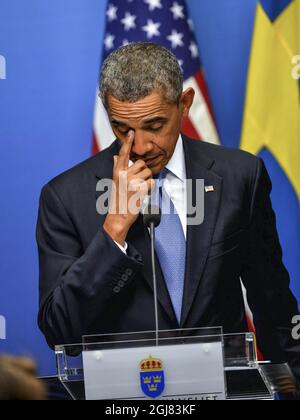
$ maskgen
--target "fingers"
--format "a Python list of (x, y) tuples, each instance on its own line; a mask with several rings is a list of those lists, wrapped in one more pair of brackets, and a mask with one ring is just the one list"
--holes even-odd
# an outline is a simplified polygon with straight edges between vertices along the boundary
[(126, 139), (122, 146), (117, 161), (118, 159), (118, 165), (120, 170), (127, 170), (129, 165), (130, 156), (134, 139), (134, 131), (130, 130)]
[(136, 175), (143, 171), (144, 170), (148, 168), (146, 164), (143, 160), (138, 160), (129, 168), (128, 173), (132, 175)]
[(141, 192), (145, 194), (145, 195), (150, 194), (153, 190), (155, 186), (155, 182), (151, 177), (150, 179), (144, 180), (138, 179), (134, 179), (131, 181), (130, 182), (128, 188), (130, 192), (140, 193)]
[(145, 167), (147, 168), (140, 172), (139, 172), (137, 176), (137, 179), (143, 180), (147, 180), (153, 177), (152, 175), (152, 171), (149, 168)]
[(114, 171), (116, 169), (118, 162), (118, 158), (120, 157), (117, 156), (115, 156), (113, 157), (114, 161)]

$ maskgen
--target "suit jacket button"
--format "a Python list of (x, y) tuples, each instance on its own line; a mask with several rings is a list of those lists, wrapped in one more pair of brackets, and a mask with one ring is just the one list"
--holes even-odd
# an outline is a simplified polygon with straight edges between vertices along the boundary
[(121, 288), (123, 288), (125, 285), (124, 280), (123, 282), (122, 280), (118, 282), (118, 286)]
[(130, 268), (129, 267), (126, 271), (126, 273), (128, 276), (132, 276), (133, 272), (134, 271)]
[(121, 291), (120, 286), (119, 288), (118, 286), (114, 288), (113, 291), (113, 292), (117, 294)]
[(124, 275), (123, 274), (121, 278), (123, 282), (127, 282), (128, 280), (128, 276), (129, 275), (125, 274)]

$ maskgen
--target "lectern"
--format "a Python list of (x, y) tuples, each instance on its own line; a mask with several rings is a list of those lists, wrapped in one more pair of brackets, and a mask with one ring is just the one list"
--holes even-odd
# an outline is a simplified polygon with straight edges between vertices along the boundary
[(57, 346), (56, 353), (58, 376), (61, 382), (73, 399), (78, 400), (196, 400), (274, 400), (277, 391), (281, 391), (284, 386), (287, 391), (293, 391), (295, 383), (288, 365), (275, 365), (258, 362), (255, 335), (251, 333), (227, 335), (222, 333), (222, 328), (205, 328), (203, 329), (193, 329), (92, 336), (83, 337), (83, 343)]

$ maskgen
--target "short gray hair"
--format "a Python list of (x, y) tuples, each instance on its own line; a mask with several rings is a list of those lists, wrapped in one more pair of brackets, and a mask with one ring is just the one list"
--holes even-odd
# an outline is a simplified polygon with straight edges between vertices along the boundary
[(148, 96), (156, 90), (163, 92), (166, 100), (171, 103), (179, 103), (180, 98), (183, 90), (183, 75), (179, 64), (175, 55), (165, 48), (159, 45), (152, 43), (133, 43), (122, 47), (110, 54), (103, 64), (100, 81), (100, 96), (105, 107), (108, 108), (107, 99), (110, 95), (121, 101), (132, 103), (136, 102)]

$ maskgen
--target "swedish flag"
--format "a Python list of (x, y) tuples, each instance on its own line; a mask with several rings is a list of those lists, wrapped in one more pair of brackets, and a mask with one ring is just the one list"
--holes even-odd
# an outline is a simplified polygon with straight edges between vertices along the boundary
[[(243, 127), (241, 144), (241, 148), (255, 154), (268, 150), (285, 174), (300, 203), (300, 65), (300, 0), (259, 0), (257, 8), (257, 13), (254, 31), (252, 50), (250, 61)], [(300, 289), (299, 278), (293, 280), (295, 290), (300, 303)], [(299, 228), (299, 205), (298, 207), (298, 220), (294, 220), (294, 225)], [(299, 268), (299, 255), (297, 264)], [(290, 222), (286, 218), (286, 224)]]

